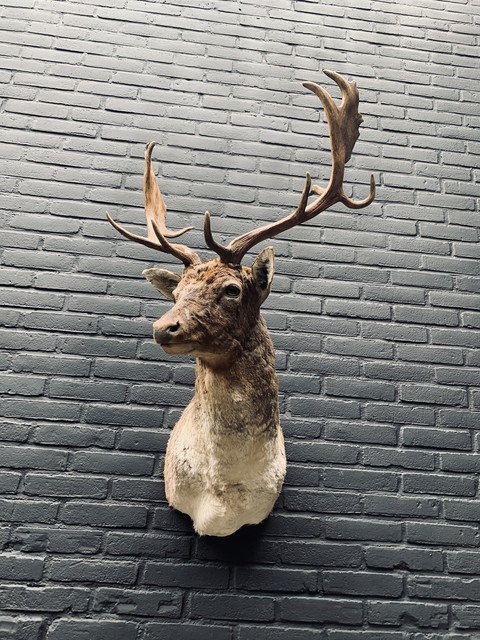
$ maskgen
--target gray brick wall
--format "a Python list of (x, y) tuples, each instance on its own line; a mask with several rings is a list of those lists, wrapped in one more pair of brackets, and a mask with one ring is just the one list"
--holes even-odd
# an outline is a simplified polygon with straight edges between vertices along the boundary
[[(328, 0), (94, 1), (4, 0), (0, 3), (1, 187), (0, 474), (0, 639), (5, 640), (390, 640), (477, 640), (480, 636), (479, 520), (480, 310), (478, 176), (480, 147), (478, 131), (478, 0)], [(376, 203), (358, 213), (338, 207), (276, 239), (277, 276), (264, 312), (277, 349), (281, 409), (289, 459), (288, 478), (273, 515), (262, 525), (221, 540), (194, 537), (188, 518), (167, 508), (162, 488), (162, 459), (170, 428), (192, 395), (193, 363), (163, 354), (151, 340), (151, 322), (169, 307), (140, 275), (144, 267), (175, 262), (124, 240), (105, 222), (104, 209), (133, 230), (141, 231), (143, 145), (156, 139), (155, 160), (174, 226), (194, 225), (190, 243), (206, 257), (201, 229), (204, 210), (214, 213), (214, 228), (222, 240), (282, 215), (297, 201), (307, 169), (320, 182), (329, 175), (328, 134), (315, 97), (301, 87), (301, 80), (315, 80), (338, 94), (320, 70), (328, 67), (358, 81), (364, 125), (345, 179), (356, 197), (366, 196), (370, 172), (377, 176)]]

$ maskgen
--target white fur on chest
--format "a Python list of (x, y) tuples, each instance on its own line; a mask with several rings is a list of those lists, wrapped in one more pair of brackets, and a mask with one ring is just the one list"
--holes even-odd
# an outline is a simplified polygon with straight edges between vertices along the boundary
[[(218, 430), (218, 425), (211, 422), (216, 418), (190, 404), (173, 430), (167, 449), (165, 475), (167, 497), (170, 505), (191, 516), (197, 533), (204, 535), (227, 536), (245, 524), (257, 524), (268, 516), (279, 493), (285, 473), (285, 455), (283, 437), (279, 424), (273, 427), (274, 435), (262, 433), (257, 426), (251, 429), (244, 425), (232, 431)], [(231, 406), (235, 403), (230, 395)]]

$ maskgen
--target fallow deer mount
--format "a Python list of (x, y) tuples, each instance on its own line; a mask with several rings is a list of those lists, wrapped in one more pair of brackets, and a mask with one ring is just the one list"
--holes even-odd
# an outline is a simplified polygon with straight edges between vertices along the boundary
[(246, 524), (257, 524), (269, 515), (278, 496), (285, 476), (286, 464), (283, 434), (279, 421), (278, 390), (273, 346), (259, 308), (269, 294), (274, 270), (274, 253), (271, 247), (263, 249), (250, 267), (241, 265), (243, 257), (255, 245), (313, 218), (338, 201), (353, 209), (363, 208), (373, 202), (376, 184), (371, 176), (369, 197), (359, 201), (351, 199), (343, 191), (344, 169), (357, 139), (362, 118), (358, 112), (358, 93), (356, 85), (334, 72), (324, 71), (341, 88), (342, 102), (338, 107), (328, 92), (311, 81), (303, 85), (318, 96), (324, 108), (329, 127), (332, 162), (330, 179), (325, 189), (312, 185), (308, 172), (298, 207), (282, 219), (241, 235), (224, 247), (213, 238), (209, 213), (205, 214), (204, 234), (207, 246), (217, 254), (216, 258), (205, 262), (189, 247), (169, 241), (189, 230), (169, 231), (166, 226), (166, 206), (156, 181), (151, 159), (154, 142), (145, 147), (144, 197), (148, 232), (145, 238), (121, 228), (107, 213), (108, 220), (126, 238), (178, 258), (184, 265), (183, 275), (157, 268), (146, 269), (143, 273), (156, 289), (174, 302), (174, 306), (153, 325), (154, 340), (169, 354), (188, 354), (196, 358), (195, 395), (174, 427), (167, 446), (164, 474), (167, 500), (171, 506), (191, 516), (196, 533), (201, 535), (228, 536)]

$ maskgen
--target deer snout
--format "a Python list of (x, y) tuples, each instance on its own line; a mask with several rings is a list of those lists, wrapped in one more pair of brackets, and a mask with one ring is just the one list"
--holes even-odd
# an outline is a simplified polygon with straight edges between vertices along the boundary
[(160, 345), (172, 343), (179, 336), (181, 329), (181, 325), (178, 320), (162, 319), (154, 323), (153, 328), (153, 336), (155, 341)]

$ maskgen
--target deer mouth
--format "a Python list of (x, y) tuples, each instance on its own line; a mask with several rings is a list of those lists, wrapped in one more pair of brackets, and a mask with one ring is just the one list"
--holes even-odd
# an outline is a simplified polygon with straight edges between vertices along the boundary
[(169, 342), (161, 343), (160, 345), (164, 351), (168, 354), (176, 354), (174, 355), (188, 354), (195, 350), (199, 345), (195, 342), (189, 342), (185, 341), (181, 342)]

